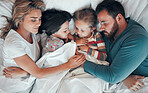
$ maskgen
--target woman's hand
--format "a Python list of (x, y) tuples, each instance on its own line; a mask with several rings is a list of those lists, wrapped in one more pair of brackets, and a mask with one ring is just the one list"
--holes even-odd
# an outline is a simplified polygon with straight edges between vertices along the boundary
[(28, 75), (28, 73), (22, 69), (17, 67), (8, 67), (3, 70), (3, 75), (8, 78), (17, 78), (24, 77)]
[(144, 86), (144, 84), (137, 79), (144, 79), (144, 76), (132, 75), (131, 75), (129, 76), (124, 80), (123, 79), (123, 84), (129, 89), (132, 91), (136, 91), (140, 89), (140, 88)]
[(71, 57), (67, 63), (68, 65), (67, 64), (68, 68), (71, 68), (69, 69), (77, 67), (79, 66), (85, 62), (86, 60), (84, 55), (82, 54), (78, 55), (75, 55)]
[(88, 44), (88, 40), (86, 39), (80, 39), (76, 40), (76, 42), (77, 46), (84, 45)]

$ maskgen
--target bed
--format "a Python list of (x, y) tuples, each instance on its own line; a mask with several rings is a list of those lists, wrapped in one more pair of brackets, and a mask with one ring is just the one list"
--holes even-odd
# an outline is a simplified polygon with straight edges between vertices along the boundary
[[(107, 93), (133, 93), (127, 89), (122, 83), (113, 85), (112, 87), (109, 87), (109, 84), (106, 82), (100, 79), (99, 79), (87, 74), (80, 75), (76, 75), (77, 72), (69, 73), (70, 72), (66, 72), (61, 75), (61, 77), (59, 74), (60, 81), (55, 84), (56, 86), (47, 87), (48, 83), (49, 84), (51, 83), (45, 81), (48, 79), (40, 80), (35, 79), (37, 81), (32, 88), (33, 88), (31, 92), (32, 93), (78, 93), (82, 92), (89, 93), (101, 93), (102, 90)], [(144, 26), (147, 31), (148, 31), (148, 0), (115, 0), (121, 2), (125, 9), (126, 17), (130, 17)], [(96, 8), (97, 4), (104, 0), (100, 0), (58, 0), (43, 0), (46, 6), (46, 9), (53, 8), (64, 10), (65, 10), (71, 13), (72, 14), (77, 10), (88, 7), (92, 7), (94, 9)], [(0, 28), (2, 27), (7, 23), (5, 18), (1, 17), (3, 15), (10, 17), (11, 17), (11, 11), (13, 3), (16, 0), (0, 0), (0, 10), (1, 8), (0, 15)], [(146, 77), (142, 82), (143, 82), (145, 83), (145, 87), (137, 92), (138, 93), (147, 93), (148, 91), (148, 78)], [(75, 33), (73, 20), (71, 20), (70, 25), (70, 29), (71, 33)], [(41, 87), (37, 85), (42, 83), (41, 82), (47, 82), (43, 85), (46, 86), (41, 89), (37, 89)], [(0, 39), (0, 51), (2, 51), (3, 43), (3, 39)], [(0, 70), (2, 70), (1, 63), (2, 65), (2, 56), (0, 56)], [(1, 92), (1, 90), (0, 89), (0, 93), (9, 93), (7, 92)], [(1, 77), (2, 76), (2, 72), (0, 72)], [(73, 87), (72, 85), (77, 85)], [(23, 92), (26, 93), (28, 92)], [(0, 32), (1, 34), (1, 30)]]

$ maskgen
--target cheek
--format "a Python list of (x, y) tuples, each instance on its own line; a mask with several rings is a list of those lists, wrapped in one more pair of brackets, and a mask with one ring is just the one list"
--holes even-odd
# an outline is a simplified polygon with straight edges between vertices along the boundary
[(31, 25), (25, 24), (23, 24), (23, 27), (28, 30), (31, 29)]
[(85, 31), (84, 34), (86, 36), (90, 35), (91, 33), (91, 31)]
[(82, 32), (78, 34), (80, 37), (86, 37), (88, 34), (86, 32)]
[(64, 39), (68, 37), (66, 36), (69, 34), (65, 33), (61, 33), (60, 35), (59, 33), (60, 38)]
[(23, 25), (27, 28), (31, 28), (30, 29), (35, 25), (31, 22), (28, 22)]
[(76, 31), (77, 33), (81, 33), (80, 32), (77, 28)]
[(108, 25), (105, 30), (106, 31), (109, 33), (110, 33), (113, 27), (113, 23), (112, 25)]

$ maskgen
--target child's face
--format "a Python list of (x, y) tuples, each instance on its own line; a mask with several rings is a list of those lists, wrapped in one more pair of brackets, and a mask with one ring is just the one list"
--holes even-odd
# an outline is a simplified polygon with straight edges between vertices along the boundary
[(88, 23), (83, 21), (84, 20), (77, 20), (76, 19), (75, 24), (76, 31), (80, 38), (89, 38), (91, 35), (93, 31), (93, 29), (91, 29), (89, 24)]
[(68, 37), (69, 31), (69, 22), (67, 20), (65, 23), (61, 25), (61, 27), (57, 32), (52, 35), (54, 36), (62, 39), (66, 39)]

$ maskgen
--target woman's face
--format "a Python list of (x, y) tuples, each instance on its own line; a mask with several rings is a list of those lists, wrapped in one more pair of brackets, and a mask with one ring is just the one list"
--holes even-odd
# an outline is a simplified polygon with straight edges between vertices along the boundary
[(87, 38), (91, 36), (91, 34), (93, 31), (90, 27), (90, 25), (86, 22), (85, 22), (82, 20), (77, 20), (75, 21), (75, 25), (76, 31), (77, 33), (80, 38)]
[(69, 22), (67, 20), (66, 22), (62, 24), (60, 29), (55, 33), (54, 32), (53, 36), (63, 39), (66, 39), (67, 38), (70, 31), (69, 30)]
[(38, 33), (39, 26), (41, 25), (41, 17), (42, 15), (41, 10), (37, 9), (32, 10), (29, 14), (27, 14), (24, 18), (24, 20), (19, 22), (19, 28), (21, 28), (21, 30), (28, 32), (34, 33)]

